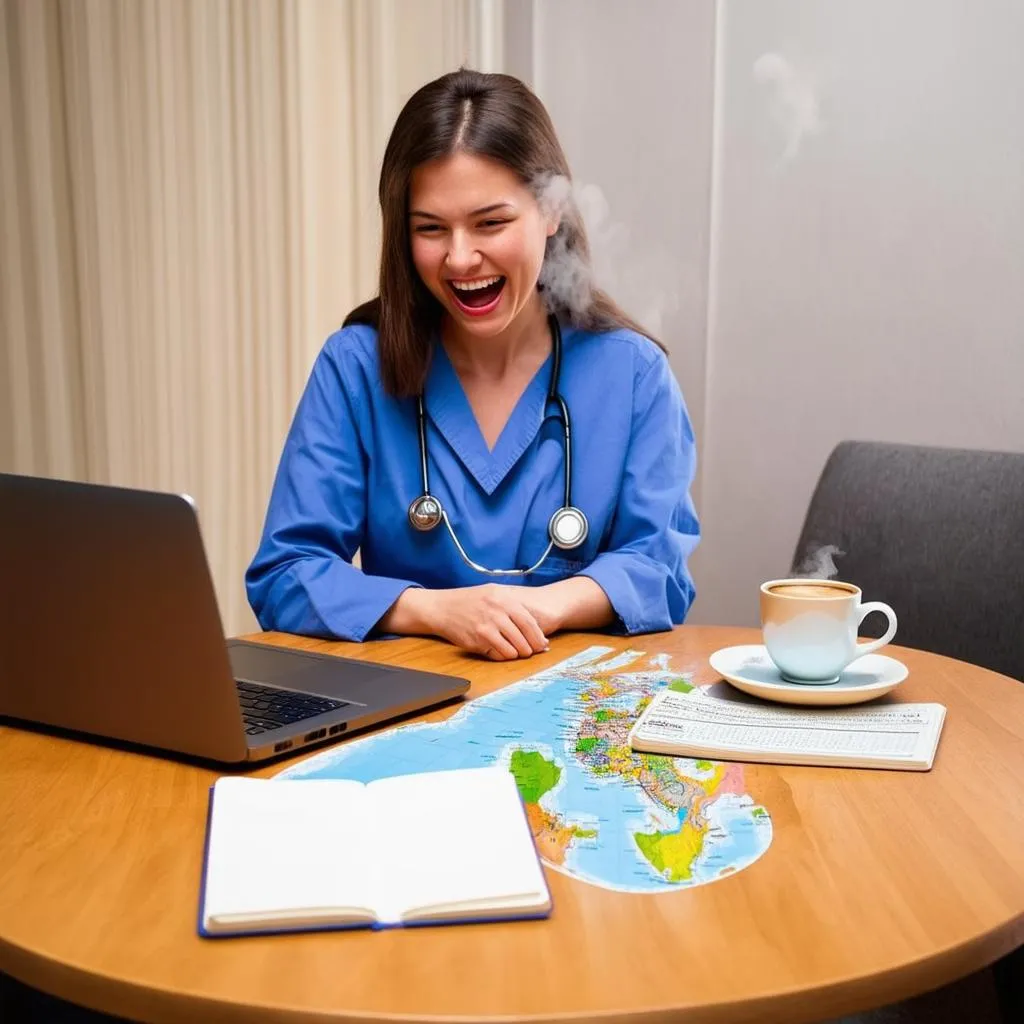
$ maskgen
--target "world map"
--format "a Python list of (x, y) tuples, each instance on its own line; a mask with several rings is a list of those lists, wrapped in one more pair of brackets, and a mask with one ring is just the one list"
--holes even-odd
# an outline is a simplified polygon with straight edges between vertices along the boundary
[(631, 650), (615, 654), (610, 647), (592, 646), (544, 671), (469, 702), (444, 722), (406, 724), (325, 750), (279, 773), (277, 778), (345, 778), (365, 782), (394, 775), (501, 764), (514, 773), (541, 858), (553, 868), (593, 885), (624, 892), (664, 892), (715, 881), (749, 866), (763, 854), (772, 840), (771, 816), (745, 790), (743, 765), (636, 753), (628, 745), (628, 733), (635, 720), (660, 689), (692, 690), (692, 677), (669, 668), (670, 657)]

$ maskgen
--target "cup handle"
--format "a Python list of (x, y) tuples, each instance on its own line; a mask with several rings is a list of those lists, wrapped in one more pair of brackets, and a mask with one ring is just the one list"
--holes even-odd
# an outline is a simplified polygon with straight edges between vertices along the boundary
[(879, 611), (886, 615), (889, 624), (885, 633), (881, 638), (865, 643), (856, 644), (856, 651), (855, 658), (861, 657), (877, 650), (890, 642), (897, 630), (897, 619), (894, 610), (884, 602), (868, 602), (860, 606), (860, 616), (858, 622), (858, 627), (870, 612)]

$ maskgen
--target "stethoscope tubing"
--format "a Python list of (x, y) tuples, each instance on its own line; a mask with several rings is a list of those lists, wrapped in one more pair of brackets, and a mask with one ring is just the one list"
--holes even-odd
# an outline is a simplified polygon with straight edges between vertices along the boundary
[[(559, 390), (562, 349), (561, 329), (555, 316), (551, 314), (549, 321), (552, 338), (553, 357), (551, 378), (545, 404), (546, 410), (553, 401), (558, 409), (563, 429), (564, 475), (564, 503), (553, 515), (549, 523), (549, 541), (543, 553), (530, 567), (518, 569), (491, 569), (483, 566), (471, 558), (459, 540), (442, 504), (430, 491), (425, 406), (422, 390), (417, 397), (417, 413), (422, 492), (409, 506), (409, 520), (419, 530), (432, 530), (439, 522), (443, 522), (463, 561), (475, 571), (492, 576), (522, 576), (535, 572), (544, 562), (557, 542), (560, 548), (569, 549), (577, 547), (584, 541), (589, 531), (589, 525), (584, 512), (572, 506), (572, 446), (571, 423), (568, 407)], [(575, 529), (572, 540), (558, 540), (558, 525), (567, 523)]]

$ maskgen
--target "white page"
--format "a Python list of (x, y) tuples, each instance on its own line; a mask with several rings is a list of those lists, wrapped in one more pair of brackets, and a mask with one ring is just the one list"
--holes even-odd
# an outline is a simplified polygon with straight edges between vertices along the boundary
[(769, 708), (664, 690), (643, 714), (634, 728), (635, 737), (671, 744), (706, 747), (737, 752), (783, 752), (805, 756), (851, 757), (897, 761), (927, 760), (936, 743), (945, 710), (940, 704), (894, 704), (874, 708), (802, 711), (794, 708)]
[(221, 925), (276, 924), (370, 917), (372, 877), (366, 857), (367, 797), (365, 785), (345, 780), (267, 780), (227, 776), (216, 781), (207, 863), (204, 915), (209, 930), (216, 930), (215, 918)]
[(419, 915), (463, 909), (487, 917), (485, 908), (546, 907), (549, 895), (514, 778), (506, 768), (494, 767), (424, 773), (374, 781), (367, 786), (378, 825), (373, 831), (378, 843), (381, 899), (378, 907), (380, 920), (391, 922)]

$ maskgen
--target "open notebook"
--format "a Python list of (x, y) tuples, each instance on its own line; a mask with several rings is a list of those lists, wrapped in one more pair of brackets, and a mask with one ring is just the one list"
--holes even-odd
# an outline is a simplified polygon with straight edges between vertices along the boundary
[(547, 916), (551, 909), (550, 896), (514, 777), (506, 768), (492, 767), (405, 775), (363, 783), (346, 780), (269, 780), (240, 777), (222, 777), (212, 786), (199, 920), (199, 934), (209, 937), (273, 932), (462, 922)]

